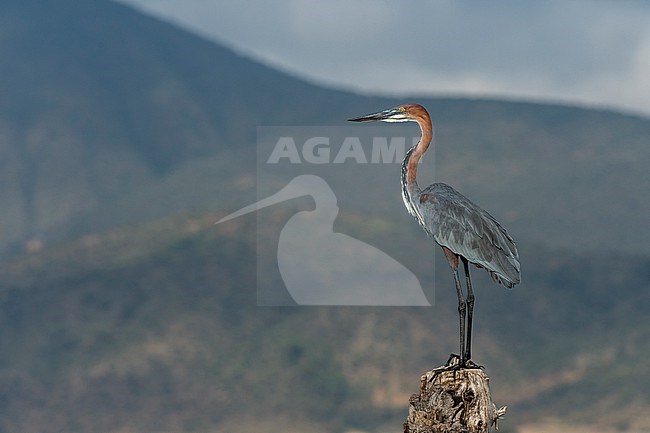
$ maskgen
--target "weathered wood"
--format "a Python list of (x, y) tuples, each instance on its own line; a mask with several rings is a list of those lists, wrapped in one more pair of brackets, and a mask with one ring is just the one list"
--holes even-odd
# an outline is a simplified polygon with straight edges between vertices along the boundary
[(461, 369), (457, 371), (449, 371), (448, 366), (442, 366), (428, 372), (421, 377), (420, 394), (413, 394), (410, 399), (409, 413), (403, 427), (405, 433), (487, 433), (505, 413), (507, 407), (497, 409), (492, 400), (488, 383), (489, 379), (481, 369)]

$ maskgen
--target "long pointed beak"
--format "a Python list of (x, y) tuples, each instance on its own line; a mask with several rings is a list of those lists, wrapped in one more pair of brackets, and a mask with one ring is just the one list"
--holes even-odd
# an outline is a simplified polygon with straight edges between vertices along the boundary
[(362, 116), (356, 118), (348, 119), (348, 121), (357, 122), (364, 122), (379, 121), (387, 119), (398, 113), (396, 109), (389, 109), (379, 112)]
[(295, 198), (310, 194), (306, 189), (296, 182), (290, 182), (288, 185), (273, 195), (258, 201), (224, 217), (214, 224), (219, 224), (255, 211)]

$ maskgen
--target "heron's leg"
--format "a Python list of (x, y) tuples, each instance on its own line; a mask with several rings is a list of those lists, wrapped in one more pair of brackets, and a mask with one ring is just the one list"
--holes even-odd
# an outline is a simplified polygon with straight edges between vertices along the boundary
[(459, 325), (460, 344), (459, 361), (458, 365), (462, 367), (465, 365), (465, 328), (466, 306), (458, 274), (458, 264), (459, 256), (446, 247), (443, 246), (442, 248), (449, 265), (453, 269), (455, 283), (458, 299)]
[(459, 279), (457, 269), (453, 271), (458, 298), (459, 325), (460, 345), (460, 356), (459, 365), (464, 366), (466, 360), (465, 353), (465, 331), (466, 309), (466, 305)]
[(466, 304), (467, 312), (467, 334), (466, 341), (465, 360), (468, 361), (471, 359), (471, 351), (472, 329), (473, 314), (474, 302), (474, 296), (472, 288), (471, 279), (467, 259), (461, 257), (464, 267), (465, 274), (466, 278), (467, 292)]

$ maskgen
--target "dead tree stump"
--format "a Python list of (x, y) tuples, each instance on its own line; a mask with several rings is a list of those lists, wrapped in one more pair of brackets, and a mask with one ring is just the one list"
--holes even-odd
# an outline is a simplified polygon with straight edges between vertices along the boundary
[(489, 379), (481, 369), (461, 369), (457, 371), (449, 371), (447, 365), (428, 372), (421, 377), (420, 395), (413, 394), (410, 399), (409, 413), (403, 427), (405, 433), (487, 433), (505, 413), (507, 407), (497, 409), (492, 400), (488, 384)]

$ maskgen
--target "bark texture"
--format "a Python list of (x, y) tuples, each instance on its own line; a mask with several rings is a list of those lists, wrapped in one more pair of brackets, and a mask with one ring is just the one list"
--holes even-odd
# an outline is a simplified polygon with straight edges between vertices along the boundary
[(506, 406), (497, 409), (492, 400), (488, 384), (489, 380), (482, 369), (463, 369), (456, 371), (448, 371), (448, 366), (443, 366), (428, 372), (421, 377), (420, 395), (416, 394), (411, 396), (408, 416), (403, 426), (405, 433), (486, 433), (493, 427), (497, 427), (496, 421), (505, 414)]

